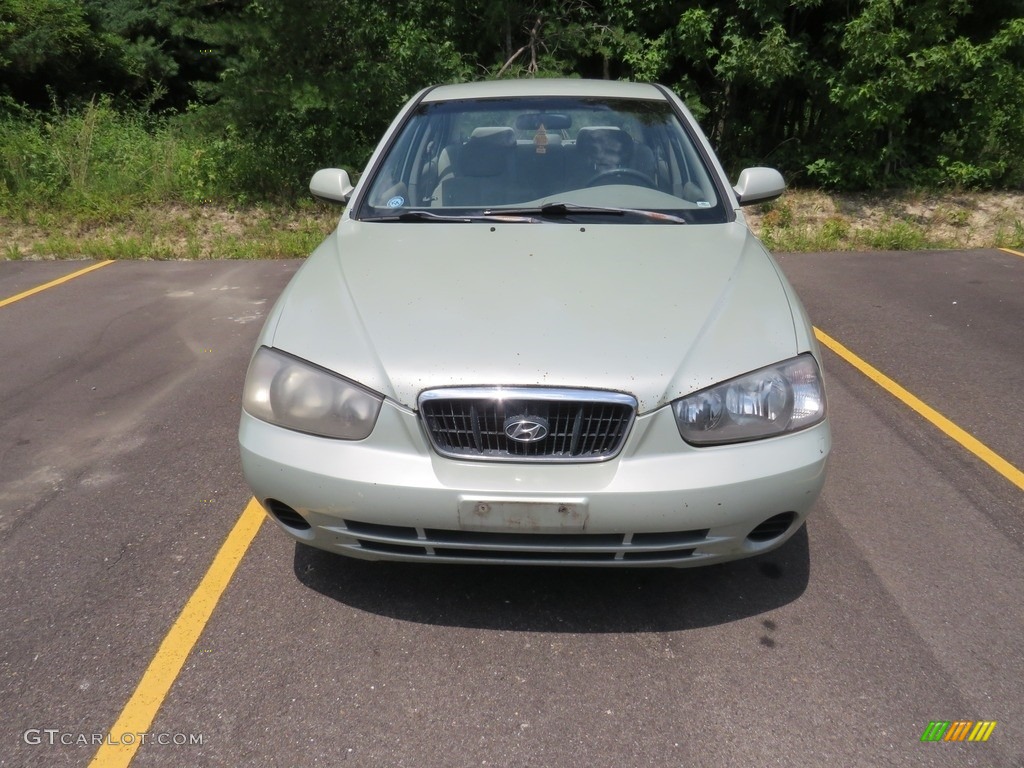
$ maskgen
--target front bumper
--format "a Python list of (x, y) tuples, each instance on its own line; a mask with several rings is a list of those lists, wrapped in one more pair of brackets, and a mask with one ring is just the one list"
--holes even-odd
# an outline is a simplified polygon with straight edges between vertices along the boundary
[(741, 444), (696, 449), (682, 442), (669, 407), (638, 417), (620, 455), (608, 462), (589, 464), (494, 463), (445, 459), (431, 450), (415, 413), (386, 401), (371, 437), (357, 442), (320, 438), (276, 427), (243, 413), (239, 433), (244, 474), (255, 494), (281, 528), (298, 541), (329, 551), (372, 560), (688, 567), (732, 560), (775, 549), (799, 529), (823, 487), (831, 439), (827, 421), (799, 433)]

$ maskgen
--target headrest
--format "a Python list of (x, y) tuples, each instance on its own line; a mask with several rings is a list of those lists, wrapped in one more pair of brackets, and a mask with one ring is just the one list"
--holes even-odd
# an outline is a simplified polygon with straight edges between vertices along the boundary
[(584, 153), (598, 165), (622, 165), (628, 162), (632, 156), (634, 144), (631, 136), (620, 128), (608, 126), (588, 126), (580, 128), (575, 142), (579, 152)]
[(468, 142), (486, 144), (492, 146), (514, 146), (516, 143), (515, 131), (509, 127), (498, 126), (500, 127), (480, 127), (473, 129)]
[(514, 129), (506, 127), (482, 127), (474, 129), (460, 155), (459, 175), (465, 176), (482, 177), (495, 176), (505, 172), (510, 155), (516, 145), (516, 139)]

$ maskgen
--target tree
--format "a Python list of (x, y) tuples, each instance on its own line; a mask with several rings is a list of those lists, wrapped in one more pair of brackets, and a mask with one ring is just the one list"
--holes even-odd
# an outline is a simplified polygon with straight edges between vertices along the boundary
[(52, 99), (81, 95), (87, 89), (81, 79), (81, 69), (105, 58), (112, 42), (90, 25), (83, 3), (71, 0), (1, 0), (0, 9), (0, 93), (14, 103), (44, 109)]
[(419, 89), (431, 83), (463, 78), (470, 74), (458, 51), (448, 40), (453, 18), (445, 3), (428, 0), (414, 0), (394, 8), (333, 0), (255, 0), (236, 17), (207, 24), (201, 31), (220, 54), (224, 67), (220, 82), (200, 88), (200, 94), (214, 106), (209, 116), (251, 161), (243, 171), (249, 183), (267, 194), (295, 185), (297, 179), (306, 179), (315, 168), (334, 163), (361, 167), (398, 106)]
[(398, 106), (418, 89), (431, 83), (493, 77), (579, 76), (661, 81), (683, 95), (731, 170), (757, 163), (776, 165), (794, 182), (858, 188), (914, 184), (1020, 185), (1024, 178), (1024, 0), (733, 0), (422, 0), (374, 4), (341, 0), (0, 0), (0, 110), (62, 110), (107, 94), (113, 105), (158, 113), (184, 113), (213, 139), (200, 163), (210, 173), (231, 173), (236, 187), (261, 195), (297, 188), (314, 168), (331, 162), (360, 168)]

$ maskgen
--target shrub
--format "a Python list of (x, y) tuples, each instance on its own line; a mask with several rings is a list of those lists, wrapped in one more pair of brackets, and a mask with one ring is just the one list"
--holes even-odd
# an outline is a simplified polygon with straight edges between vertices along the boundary
[(120, 215), (139, 204), (196, 200), (196, 155), (202, 155), (201, 142), (184, 134), (169, 120), (151, 117), (139, 112), (117, 112), (108, 99), (100, 99), (80, 109), (51, 115), (31, 114), (0, 120), (0, 206), (7, 211), (22, 210), (42, 203), (61, 210), (90, 215)]

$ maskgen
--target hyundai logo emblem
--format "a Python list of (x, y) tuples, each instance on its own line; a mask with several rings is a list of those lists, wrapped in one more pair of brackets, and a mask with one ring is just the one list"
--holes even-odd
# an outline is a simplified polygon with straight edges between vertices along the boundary
[(513, 416), (506, 419), (504, 423), (504, 432), (509, 439), (522, 443), (533, 443), (541, 441), (547, 437), (550, 430), (548, 420), (539, 417)]

